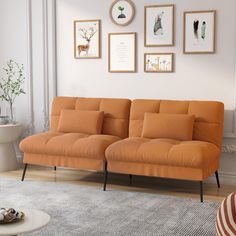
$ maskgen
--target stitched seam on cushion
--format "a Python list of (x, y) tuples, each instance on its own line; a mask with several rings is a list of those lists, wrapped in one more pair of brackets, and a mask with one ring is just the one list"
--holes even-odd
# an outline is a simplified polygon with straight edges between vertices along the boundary
[(53, 139), (59, 136), (62, 136), (64, 134), (59, 134), (57, 135), (52, 137), (45, 142), (46, 147), (48, 143), (48, 142)]

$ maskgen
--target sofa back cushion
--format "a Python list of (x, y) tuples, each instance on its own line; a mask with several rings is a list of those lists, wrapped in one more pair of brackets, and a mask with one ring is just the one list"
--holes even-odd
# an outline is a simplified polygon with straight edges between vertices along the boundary
[(142, 100), (138, 99), (133, 101), (131, 107), (130, 119), (129, 134), (130, 137), (141, 137), (142, 133), (143, 124), (144, 116), (146, 112), (156, 113), (179, 114), (187, 114), (194, 115), (195, 119), (193, 131), (193, 140), (205, 141), (213, 143), (220, 147), (222, 142), (223, 125), (224, 117), (224, 107), (223, 103), (219, 102), (209, 101), (190, 101), (150, 100)]
[(92, 111), (72, 110), (61, 110), (60, 119), (59, 117), (58, 132), (73, 133), (96, 134), (101, 134), (102, 129), (104, 112), (102, 111)]
[(50, 129), (54, 131), (58, 129), (59, 118), (61, 110), (66, 109), (76, 110), (95, 111), (103, 111), (104, 113), (103, 125), (102, 130), (102, 134), (112, 135), (124, 138), (128, 137), (129, 123), (130, 108), (131, 102), (129, 99), (123, 99), (101, 98), (88, 98), (66, 97), (56, 97), (53, 102), (51, 114), (51, 122)]
[(142, 137), (154, 139), (157, 138), (167, 138), (180, 140), (185, 141), (192, 140), (193, 131), (194, 119), (194, 115), (182, 114), (176, 114), (156, 113), (145, 113), (144, 118), (144, 122), (142, 132)]

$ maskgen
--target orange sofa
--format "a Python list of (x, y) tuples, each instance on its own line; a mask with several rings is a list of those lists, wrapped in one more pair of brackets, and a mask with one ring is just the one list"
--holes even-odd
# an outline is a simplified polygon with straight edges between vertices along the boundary
[[(24, 163), (29, 164), (51, 166), (57, 166), (66, 167), (99, 171), (104, 169), (105, 163), (105, 150), (112, 143), (128, 137), (129, 115), (131, 102), (127, 99), (108, 99), (61, 97), (56, 97), (53, 102), (51, 116), (50, 130), (47, 132), (27, 137), (20, 144), (20, 148), (24, 153)], [(62, 132), (58, 131), (61, 111), (68, 111), (68, 110), (91, 111), (100, 111), (104, 112), (102, 128), (99, 132), (84, 133), (80, 133), (72, 130), (72, 132)], [(72, 125), (77, 122), (71, 119), (67, 125)], [(82, 128), (87, 125), (89, 117), (87, 117)], [(25, 171), (23, 176), (22, 180), (24, 179)], [(27, 166), (26, 164), (25, 169), (26, 171)]]
[[(107, 172), (122, 173), (132, 175), (154, 176), (167, 178), (200, 181), (200, 197), (203, 202), (203, 193), (202, 182), (215, 172), (218, 187), (220, 187), (218, 175), (222, 139), (224, 115), (224, 106), (222, 102), (204, 101), (181, 101), (159, 100), (137, 100), (131, 101), (127, 99), (106, 99), (84, 98), (56, 97), (53, 103), (50, 132), (30, 136), (21, 142), (20, 147), (24, 154), (25, 167), (22, 177), (23, 181), (28, 164), (70, 167), (82, 169), (104, 170), (104, 190), (106, 190)], [(102, 128), (96, 125), (93, 133), (93, 123), (89, 120), (90, 114), (85, 111), (99, 111), (104, 113), (95, 114), (91, 113), (91, 117), (105, 116), (96, 120), (102, 120)], [(73, 117), (74, 112), (70, 114), (68, 110), (82, 111), (84, 118), (81, 118), (81, 114), (77, 114)], [(77, 130), (75, 118), (81, 119), (79, 123), (83, 124), (85, 118), (84, 125)], [(90, 128), (90, 133), (79, 133), (83, 127), (85, 132)], [(92, 124), (87, 127), (86, 122)]]

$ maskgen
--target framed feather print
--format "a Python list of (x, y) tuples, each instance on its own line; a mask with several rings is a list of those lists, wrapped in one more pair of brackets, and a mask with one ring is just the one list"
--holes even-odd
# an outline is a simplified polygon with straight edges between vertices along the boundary
[(185, 55), (186, 54), (199, 54), (214, 53), (215, 51), (215, 24), (216, 12), (217, 11), (214, 10), (210, 11), (200, 11), (184, 12), (184, 44), (183, 46)]

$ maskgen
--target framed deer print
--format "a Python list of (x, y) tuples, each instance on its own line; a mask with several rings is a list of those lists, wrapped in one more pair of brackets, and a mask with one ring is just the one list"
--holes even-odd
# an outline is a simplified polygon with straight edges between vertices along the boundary
[(100, 58), (100, 20), (76, 20), (78, 21), (74, 21), (74, 56), (76, 59), (93, 58)]
[(210, 11), (198, 11), (184, 12), (184, 44), (183, 46), (185, 55), (186, 54), (199, 54), (214, 53), (215, 51), (215, 23), (216, 13), (215, 9)]
[(173, 46), (174, 44), (174, 5), (152, 5), (150, 6), (145, 6), (144, 11), (145, 19), (144, 32), (145, 30), (144, 37), (144, 43), (146, 47), (168, 46)]

